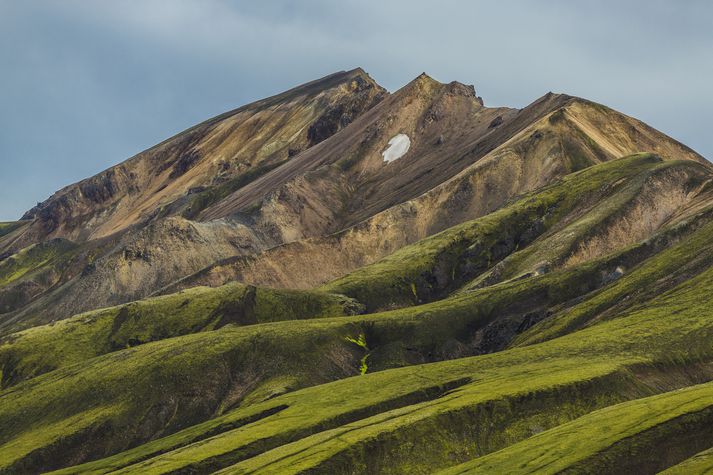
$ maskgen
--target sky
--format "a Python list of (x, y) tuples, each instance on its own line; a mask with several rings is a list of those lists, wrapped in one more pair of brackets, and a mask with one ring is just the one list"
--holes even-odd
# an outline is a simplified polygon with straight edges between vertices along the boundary
[(713, 160), (713, 1), (603, 0), (595, 2), (564, 0), (515, 1), (321, 0), (228, 1), (224, 0), (0, 0), (0, 221), (14, 220), (62, 187), (99, 172), (206, 118), (336, 71), (362, 67), (380, 84), (393, 92), (424, 71), (441, 82), (454, 80), (473, 85), (488, 106), (523, 107), (548, 91), (569, 93), (599, 102), (641, 119)]

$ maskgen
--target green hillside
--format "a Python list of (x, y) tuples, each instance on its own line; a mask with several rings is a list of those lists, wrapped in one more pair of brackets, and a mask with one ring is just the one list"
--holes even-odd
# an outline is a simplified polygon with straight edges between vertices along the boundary
[[(5, 336), (0, 342), (0, 421), (0, 470), (4, 473), (32, 473), (55, 470), (70, 473), (423, 473), (632, 472), (703, 470), (709, 463), (705, 451), (713, 445), (713, 345), (713, 311), (707, 298), (713, 290), (713, 222), (707, 184), (709, 169), (692, 162), (664, 161), (646, 154), (593, 166), (521, 198), (487, 216), (461, 224), (412, 245), (315, 291), (288, 291), (233, 284), (215, 288), (202, 287), (91, 312)], [(608, 235), (628, 220), (639, 198), (664, 183), (687, 191), (691, 212), (675, 210), (642, 240), (623, 240), (603, 246), (604, 251), (575, 262), (578, 243)], [(661, 456), (649, 462), (646, 455), (655, 450)]]

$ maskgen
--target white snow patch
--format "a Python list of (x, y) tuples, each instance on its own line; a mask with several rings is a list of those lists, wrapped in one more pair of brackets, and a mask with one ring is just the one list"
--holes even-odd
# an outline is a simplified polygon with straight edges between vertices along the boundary
[(391, 138), (388, 143), (388, 146), (382, 153), (383, 158), (386, 163), (399, 159), (409, 150), (411, 142), (409, 138), (406, 134), (398, 134)]

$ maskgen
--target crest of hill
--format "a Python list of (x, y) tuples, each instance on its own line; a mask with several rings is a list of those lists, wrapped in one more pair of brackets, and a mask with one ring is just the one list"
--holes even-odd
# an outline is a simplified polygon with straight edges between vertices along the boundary
[(220, 115), (188, 129), (116, 166), (110, 168), (95, 176), (64, 188), (25, 214), (22, 220), (34, 220), (25, 231), (22, 242), (27, 243), (52, 237), (62, 237), (79, 241), (104, 237), (156, 218), (165, 208), (176, 200), (214, 186), (227, 185), (236, 180), (247, 181), (287, 161), (295, 155), (327, 138), (383, 99), (388, 93), (359, 68), (333, 74)]

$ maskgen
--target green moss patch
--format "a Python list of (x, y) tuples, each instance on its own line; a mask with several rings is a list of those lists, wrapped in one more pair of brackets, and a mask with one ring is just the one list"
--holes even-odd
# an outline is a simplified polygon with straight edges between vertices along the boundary
[(709, 444), (713, 437), (713, 382), (672, 392), (615, 405), (593, 412), (573, 421), (537, 435), (497, 452), (442, 472), (443, 474), (494, 473), (655, 473), (689, 457)]
[(88, 312), (75, 317), (12, 334), (0, 340), (0, 387), (7, 387), (25, 379), (107, 353), (177, 336), (216, 329), (229, 324), (247, 325), (285, 320), (296, 320), (351, 315), (359, 312), (360, 306), (348, 297), (317, 292), (265, 289), (233, 283), (217, 288), (200, 287), (173, 294), (100, 310)]
[(65, 258), (76, 246), (67, 240), (55, 239), (50, 241), (30, 246), (21, 250), (0, 262), (0, 287), (7, 285), (59, 259)]

